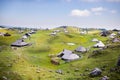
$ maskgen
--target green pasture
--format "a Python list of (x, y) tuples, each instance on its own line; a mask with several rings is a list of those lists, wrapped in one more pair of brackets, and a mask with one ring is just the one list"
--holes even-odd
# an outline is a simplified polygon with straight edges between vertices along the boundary
[[(81, 35), (77, 29), (78, 28), (73, 28), (69, 27), (68, 29), (69, 33), (59, 32), (56, 36), (52, 36), (48, 35), (54, 30), (39, 30), (35, 33), (37, 34), (32, 34), (30, 38), (25, 40), (27, 42), (29, 42), (33, 44), (30, 46), (20, 47), (16, 49), (12, 48), (11, 48), (10, 44), (15, 41), (19, 39), (20, 39), (23, 34), (19, 34), (17, 30), (7, 30), (1, 29), (0, 32), (7, 32), (11, 34), (13, 36), (6, 37), (0, 36), (0, 80), (2, 80), (4, 75), (6, 77), (10, 80), (98, 80), (102, 77), (108, 75), (106, 76), (110, 77), (110, 80), (119, 80), (120, 78), (120, 74), (115, 72), (109, 73), (110, 69), (111, 68), (116, 66), (116, 64), (118, 57), (120, 53), (120, 46), (119, 46), (112, 48), (108, 48), (104, 50), (101, 51), (100, 54), (97, 55), (90, 58), (87, 57), (90, 55), (91, 55), (93, 50), (97, 50), (93, 48), (93, 44), (94, 46), (95, 42), (90, 41), (94, 38), (98, 38), (96, 39), (103, 41), (106, 45), (108, 38), (106, 37), (101, 37), (99, 34), (100, 31), (96, 30), (87, 32), (90, 34)], [(56, 55), (64, 49), (66, 49), (74, 51), (78, 46), (83, 46), (91, 49), (86, 53), (79, 53), (75, 52), (76, 54), (80, 54), (82, 57), (81, 59), (70, 62), (67, 62), (67, 63), (61, 60), (61, 64), (59, 65), (55, 65), (50, 62), (51, 58), (48, 56), (51, 54)], [(89, 72), (96, 67), (102, 68), (102, 67), (106, 65), (107, 65), (106, 69), (103, 71), (101, 76), (95, 77), (89, 77)], [(63, 72), (63, 74), (59, 74), (54, 71), (61, 69)], [(76, 43), (73, 46), (67, 45), (67, 43)], [(89, 71), (86, 71), (86, 69), (89, 69)], [(78, 69), (78, 71), (74, 71), (77, 69)]]

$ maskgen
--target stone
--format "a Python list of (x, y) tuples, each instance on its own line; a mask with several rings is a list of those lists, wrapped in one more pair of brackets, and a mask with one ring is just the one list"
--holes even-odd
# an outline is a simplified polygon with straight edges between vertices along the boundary
[(111, 72), (115, 72), (115, 68), (111, 68), (110, 71)]
[(105, 76), (100, 79), (101, 80), (109, 80), (109, 77)]
[(12, 67), (12, 64), (8, 64), (7, 67)]
[(78, 72), (80, 70), (77, 68), (76, 67), (75, 72)]
[(97, 76), (101, 75), (102, 71), (101, 69), (97, 68), (93, 69), (90, 73), (90, 76), (94, 77)]
[(89, 71), (89, 68), (86, 68), (85, 71)]
[(56, 73), (63, 74), (63, 73), (61, 69), (57, 70), (56, 69)]
[(2, 79), (4, 80), (8, 80), (6, 76), (3, 76)]

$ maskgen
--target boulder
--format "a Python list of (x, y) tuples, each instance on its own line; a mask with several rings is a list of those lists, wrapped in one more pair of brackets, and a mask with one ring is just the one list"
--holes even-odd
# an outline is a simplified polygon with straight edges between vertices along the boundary
[(75, 72), (78, 72), (80, 70), (77, 68), (76, 67)]
[(60, 68), (59, 70), (56, 70), (56, 73), (63, 74), (63, 72)]
[(109, 77), (105, 76), (100, 79), (101, 80), (109, 80)]
[(7, 67), (12, 67), (12, 64), (7, 64)]
[(4, 80), (8, 80), (6, 76), (3, 76), (2, 79)]
[(87, 68), (86, 67), (85, 71), (89, 71), (91, 69)]
[(97, 68), (93, 69), (90, 73), (90, 76), (94, 77), (97, 76), (101, 75), (102, 71), (101, 69)]

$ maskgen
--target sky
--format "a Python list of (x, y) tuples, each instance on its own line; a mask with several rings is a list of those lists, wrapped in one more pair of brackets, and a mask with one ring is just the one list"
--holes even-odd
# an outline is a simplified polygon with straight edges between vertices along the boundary
[(52, 28), (60, 26), (75, 26), (85, 28), (102, 28), (113, 29), (115, 28), (120, 29), (120, 0), (0, 0), (0, 25), (11, 26), (24, 27), (47, 28)]

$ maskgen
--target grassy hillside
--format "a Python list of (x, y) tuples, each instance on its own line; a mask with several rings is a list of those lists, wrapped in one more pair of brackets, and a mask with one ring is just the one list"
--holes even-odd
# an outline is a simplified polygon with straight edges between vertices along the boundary
[[(96, 43), (91, 41), (93, 38), (97, 38), (102, 41), (106, 44), (108, 39), (107, 37), (101, 37), (98, 30), (91, 31), (87, 32), (90, 34), (81, 35), (77, 28), (70, 27), (67, 29), (69, 32), (70, 33), (59, 32), (56, 36), (52, 36), (48, 35), (54, 30), (40, 30), (35, 33), (37, 34), (32, 34), (30, 39), (26, 39), (26, 42), (30, 42), (33, 44), (30, 46), (22, 47), (15, 49), (10, 47), (10, 44), (20, 38), (24, 34), (19, 34), (17, 30), (14, 31), (10, 30), (6, 30), (0, 29), (0, 32), (4, 32), (4, 31), (9, 33), (13, 36), (8, 37), (4, 37), (0, 36), (0, 80), (3, 80), (3, 77), (6, 77), (7, 79), (14, 80), (98, 80), (102, 77), (104, 76), (108, 76), (110, 79), (111, 80), (119, 80), (120, 78), (120, 73), (116, 72), (115, 71), (111, 72), (110, 71), (111, 68), (115, 68), (118, 57), (118, 56), (120, 53), (120, 47), (119, 45), (120, 43), (116, 44), (111, 43), (114, 45), (114, 48), (108, 47), (110, 48), (105, 49), (100, 51), (100, 53), (89, 58), (87, 58), (91, 55), (93, 55), (92, 51), (97, 49), (92, 46)], [(61, 60), (61, 64), (59, 65), (55, 65), (50, 62), (50, 58), (49, 55), (52, 54), (56, 55), (64, 49), (66, 49), (74, 51), (78, 46), (83, 46), (90, 49), (87, 53), (81, 54), (83, 53), (77, 53), (75, 54), (79, 54), (83, 57), (81, 59), (67, 63)], [(97, 77), (89, 77), (89, 74), (91, 70), (95, 68), (96, 67), (103, 69), (102, 75)], [(64, 74), (60, 74), (56, 73), (56, 70), (60, 69), (61, 69), (63, 73)], [(67, 45), (67, 43), (76, 43), (73, 46)], [(106, 66), (104, 69), (102, 68), (105, 66)], [(59, 29), (63, 30), (62, 28)]]

